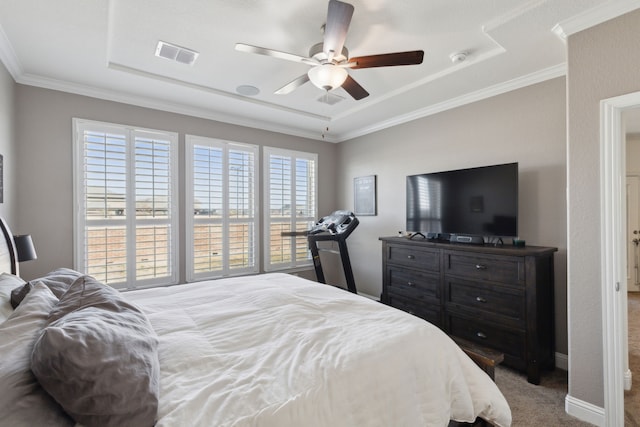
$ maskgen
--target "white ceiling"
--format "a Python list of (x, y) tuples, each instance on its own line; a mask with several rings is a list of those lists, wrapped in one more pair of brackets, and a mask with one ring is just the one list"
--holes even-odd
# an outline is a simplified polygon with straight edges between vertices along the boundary
[[(565, 36), (639, 7), (638, 0), (349, 0), (355, 9), (345, 44), (351, 57), (421, 49), (426, 52), (422, 65), (349, 70), (351, 74), (371, 95), (357, 102), (341, 89), (331, 92), (345, 99), (331, 106), (318, 101), (324, 94), (309, 82), (288, 95), (273, 95), (274, 91), (307, 71), (309, 66), (280, 59), (235, 51), (234, 44), (239, 42), (306, 56), (311, 45), (322, 41), (321, 27), (327, 14), (327, 0), (55, 0), (0, 0), (0, 58), (18, 83), (66, 91), (317, 139), (337, 142), (523, 86), (565, 74), (566, 51)], [(196, 50), (200, 55), (194, 65), (186, 65), (153, 56), (159, 40)], [(239, 85), (253, 85), (261, 91), (257, 96), (242, 96), (235, 91)], [(450, 54), (465, 51), (468, 60), (453, 64)]]

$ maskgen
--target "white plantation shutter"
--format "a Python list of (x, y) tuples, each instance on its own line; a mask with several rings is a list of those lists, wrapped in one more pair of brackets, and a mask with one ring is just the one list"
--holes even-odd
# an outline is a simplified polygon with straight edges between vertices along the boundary
[(135, 287), (177, 283), (177, 178), (177, 137), (175, 133), (137, 129), (124, 126), (74, 119), (76, 141), (74, 145), (75, 197), (77, 205), (75, 212), (75, 264), (77, 269), (91, 275), (104, 282), (117, 287)]
[(77, 261), (79, 269), (107, 283), (125, 283), (127, 278), (127, 225), (125, 220), (127, 185), (127, 134), (120, 129), (108, 128), (95, 126), (94, 128), (80, 128), (78, 134), (81, 156), (80, 175), (80, 206), (84, 208), (84, 215), (78, 219), (78, 224), (84, 224), (82, 231), (82, 250)]
[(311, 265), (311, 259), (306, 236), (287, 236), (282, 234), (294, 231), (308, 231), (314, 224), (317, 217), (317, 154), (265, 147), (264, 152), (265, 196), (264, 211), (265, 235), (265, 270), (270, 271)]
[(171, 183), (172, 173), (177, 173), (177, 168), (171, 168), (172, 141), (144, 132), (137, 131), (135, 135), (135, 203), (136, 225), (136, 281), (171, 276), (172, 270), (174, 266), (171, 260), (173, 246), (178, 247), (172, 241), (172, 217), (172, 199), (178, 195), (171, 191)]
[(257, 163), (258, 147), (254, 145), (244, 144), (202, 137), (186, 135), (187, 177), (186, 183), (187, 215), (187, 282), (209, 278), (250, 273), (259, 272), (256, 207), (258, 200)]

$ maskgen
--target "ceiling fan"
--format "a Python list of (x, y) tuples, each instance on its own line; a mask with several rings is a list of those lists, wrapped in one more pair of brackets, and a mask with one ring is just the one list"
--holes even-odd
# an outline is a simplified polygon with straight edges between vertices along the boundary
[(297, 78), (276, 91), (275, 94), (287, 94), (309, 81), (319, 88), (328, 91), (341, 87), (357, 101), (366, 97), (370, 94), (348, 74), (347, 69), (352, 69), (421, 64), (425, 53), (421, 50), (373, 55), (349, 58), (347, 49), (344, 45), (354, 9), (353, 5), (336, 0), (329, 0), (326, 24), (324, 26), (324, 37), (323, 41), (312, 46), (307, 57), (266, 48), (239, 43), (235, 44), (235, 49), (239, 51), (264, 55), (306, 64), (313, 67), (307, 73)]

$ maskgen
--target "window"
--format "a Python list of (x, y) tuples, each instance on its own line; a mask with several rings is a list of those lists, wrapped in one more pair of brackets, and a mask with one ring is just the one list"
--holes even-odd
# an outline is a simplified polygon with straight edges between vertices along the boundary
[(76, 202), (75, 217), (75, 268), (115, 287), (139, 287), (164, 284), (174, 284), (178, 282), (177, 207), (177, 134), (168, 132), (141, 129), (125, 126), (74, 119), (74, 198)]
[(258, 146), (195, 136), (186, 135), (187, 177), (186, 181), (187, 231), (187, 281), (201, 280), (207, 278), (259, 272), (256, 208), (258, 204), (257, 159)]
[(265, 147), (264, 152), (265, 195), (264, 212), (265, 270), (270, 271), (311, 265), (311, 257), (308, 247), (306, 235), (292, 235), (287, 233), (307, 231), (314, 225), (317, 217), (317, 154), (294, 151)]

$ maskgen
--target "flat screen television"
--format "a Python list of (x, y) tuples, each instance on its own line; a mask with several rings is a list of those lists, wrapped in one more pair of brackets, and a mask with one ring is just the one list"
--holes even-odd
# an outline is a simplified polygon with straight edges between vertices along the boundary
[(504, 164), (407, 176), (406, 183), (406, 230), (410, 232), (419, 232), (427, 238), (457, 242), (483, 243), (485, 238), (518, 237), (518, 163)]

